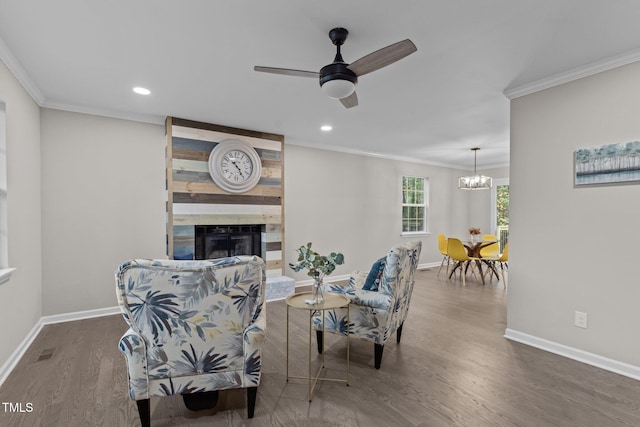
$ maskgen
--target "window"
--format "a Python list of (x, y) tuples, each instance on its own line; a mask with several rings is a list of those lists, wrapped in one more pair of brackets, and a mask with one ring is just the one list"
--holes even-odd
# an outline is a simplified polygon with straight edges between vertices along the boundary
[(496, 228), (496, 234), (499, 240), (500, 248), (501, 253), (508, 239), (509, 225), (509, 183), (508, 179), (496, 179), (492, 188), (492, 222)]
[(7, 244), (7, 176), (6, 141), (5, 108), (4, 104), (0, 102), (0, 268), (6, 268), (8, 263), (7, 254), (8, 245)]
[(428, 193), (428, 183), (427, 179), (418, 177), (409, 177), (405, 176), (402, 180), (402, 234), (427, 233)]
[(6, 282), (9, 278), (11, 273), (14, 269), (8, 268), (8, 258), (7, 205), (7, 167), (6, 144), (6, 131), (5, 108), (4, 103), (0, 102), (0, 284)]

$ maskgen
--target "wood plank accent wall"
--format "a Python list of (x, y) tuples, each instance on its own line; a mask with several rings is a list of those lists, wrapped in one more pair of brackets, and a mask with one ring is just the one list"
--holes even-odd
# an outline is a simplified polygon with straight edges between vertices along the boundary
[[(281, 276), (283, 271), (284, 199), (284, 136), (247, 130), (171, 117), (166, 118), (167, 147), (166, 151), (167, 173), (166, 177), (168, 194), (167, 211), (167, 254), (170, 259), (193, 259), (195, 242), (194, 225), (221, 225), (258, 224), (263, 225), (262, 240), (262, 257), (267, 265), (267, 276)], [(247, 192), (239, 194), (228, 193), (216, 185), (211, 178), (208, 169), (208, 160), (210, 152), (218, 143), (228, 139), (236, 139), (246, 142), (256, 149), (262, 161), (262, 174), (257, 186)]]

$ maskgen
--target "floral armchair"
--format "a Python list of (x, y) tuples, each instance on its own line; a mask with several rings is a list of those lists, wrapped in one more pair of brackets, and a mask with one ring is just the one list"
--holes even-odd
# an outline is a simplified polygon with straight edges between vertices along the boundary
[[(351, 335), (374, 343), (374, 361), (376, 370), (380, 368), (384, 344), (392, 334), (396, 333), (397, 343), (400, 342), (403, 325), (407, 315), (414, 284), (414, 277), (421, 251), (421, 240), (394, 246), (385, 257), (377, 261), (370, 272), (352, 272), (348, 287), (328, 283), (324, 285), (324, 292), (342, 293), (350, 299), (349, 325), (347, 326), (347, 308), (325, 310), (325, 331), (345, 335), (348, 331)], [(314, 313), (313, 324), (317, 332), (318, 352), (322, 352), (322, 310)], [(368, 276), (374, 280), (377, 290), (370, 290), (365, 286)]]
[(115, 272), (117, 297), (124, 319), (129, 327), (120, 340), (119, 347), (127, 361), (130, 398), (136, 401), (143, 427), (150, 425), (149, 397), (182, 394), (188, 408), (187, 395), (198, 393), (203, 396), (212, 391), (236, 388), (247, 388), (248, 418), (253, 418), (256, 396), (261, 374), (261, 346), (265, 336), (266, 321), (265, 296), (265, 264), (259, 257), (241, 256), (236, 257), (197, 261), (151, 260), (138, 259), (124, 262)]

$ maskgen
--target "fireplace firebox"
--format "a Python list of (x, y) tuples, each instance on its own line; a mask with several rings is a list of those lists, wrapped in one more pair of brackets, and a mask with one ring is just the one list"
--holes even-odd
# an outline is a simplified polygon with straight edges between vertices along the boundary
[(261, 256), (261, 225), (197, 225), (195, 228), (195, 259), (211, 259), (234, 256), (245, 255), (254, 255)]

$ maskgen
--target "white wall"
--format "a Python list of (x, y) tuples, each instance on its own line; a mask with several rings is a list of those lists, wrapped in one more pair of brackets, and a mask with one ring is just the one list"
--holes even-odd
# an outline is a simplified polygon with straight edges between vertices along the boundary
[(42, 109), (42, 185), (43, 239), (42, 243), (43, 265), (43, 316), (116, 306), (114, 271), (121, 262), (131, 258), (166, 258), (166, 227), (165, 152), (166, 140), (163, 126), (47, 109)]
[[(457, 178), (461, 171), (453, 169), (308, 148), (286, 144), (285, 155), (285, 274), (300, 280), (309, 279), (303, 272), (295, 273), (287, 266), (296, 259), (296, 248), (311, 241), (320, 254), (338, 250), (345, 255), (346, 263), (335, 271), (334, 275), (344, 275), (356, 270), (368, 270), (374, 261), (385, 254), (393, 245), (415, 239), (401, 236), (401, 179), (403, 175), (421, 176), (429, 179), (430, 190), (429, 205), (430, 209), (429, 226), (430, 235), (417, 237), (423, 242), (423, 246), (420, 263), (439, 263), (442, 257), (437, 248), (437, 233), (465, 237), (472, 217), (480, 224), (489, 224), (490, 192), (470, 192), (457, 190)], [(481, 193), (473, 196), (479, 206), (470, 213), (471, 193)]]
[[(638, 223), (640, 208), (640, 185), (630, 185), (584, 188), (573, 188), (573, 153), (577, 148), (640, 140), (640, 63), (636, 63), (513, 100), (511, 105), (510, 260), (507, 328), (640, 367), (640, 341), (638, 337), (640, 289), (636, 259), (640, 230)], [(576, 309), (589, 314), (588, 329), (580, 329), (572, 325)]]
[(0, 367), (4, 364), (40, 318), (42, 314), (41, 233), (41, 164), (40, 141), (40, 111), (38, 106), (4, 65), (0, 61), (0, 100), (6, 104), (7, 186), (8, 261), (10, 266), (17, 268), (9, 282), (0, 285), (0, 322), (3, 326), (2, 331), (2, 345), (0, 345)]

